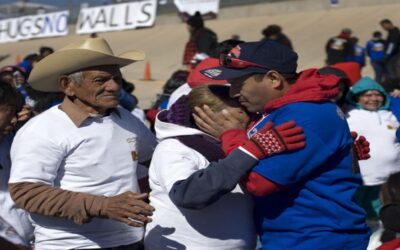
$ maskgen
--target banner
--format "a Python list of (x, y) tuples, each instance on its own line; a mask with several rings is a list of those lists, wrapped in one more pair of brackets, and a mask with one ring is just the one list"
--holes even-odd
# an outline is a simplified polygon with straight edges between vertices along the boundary
[(81, 9), (80, 12), (76, 29), (76, 34), (86, 34), (98, 32), (114, 31), (119, 30), (134, 29), (138, 27), (148, 27), (153, 25), (155, 21), (157, 3), (156, 0), (147, 0), (145, 1), (135, 2), (111, 5)]
[(188, 15), (194, 15), (196, 11), (199, 11), (201, 15), (206, 15), (212, 13), (216, 15), (219, 11), (219, 0), (174, 0), (174, 2), (177, 8), (180, 13), (184, 13)]
[(21, 40), (25, 40), (35, 38), (49, 37), (60, 36), (64, 36), (68, 34), (68, 25), (69, 11), (61, 11), (63, 12), (58, 12), (35, 15), (32, 15), (2, 20), (0, 22), (0, 43), (12, 42)]

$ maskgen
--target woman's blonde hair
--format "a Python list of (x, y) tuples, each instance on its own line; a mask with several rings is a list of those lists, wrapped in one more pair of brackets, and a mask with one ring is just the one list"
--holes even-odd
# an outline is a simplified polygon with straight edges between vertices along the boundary
[(204, 104), (210, 107), (212, 111), (217, 112), (221, 111), (228, 106), (239, 106), (239, 102), (229, 97), (229, 87), (221, 85), (202, 85), (191, 90), (188, 96), (188, 103), (192, 111), (193, 111), (195, 107), (202, 107)]

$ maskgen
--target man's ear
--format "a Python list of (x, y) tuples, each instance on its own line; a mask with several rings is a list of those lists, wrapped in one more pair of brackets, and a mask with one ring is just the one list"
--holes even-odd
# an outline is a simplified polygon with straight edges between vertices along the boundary
[(73, 90), (72, 86), (74, 83), (74, 82), (71, 78), (66, 75), (60, 75), (58, 79), (59, 86), (64, 93), (64, 94), (68, 96), (73, 97), (75, 94)]
[(273, 88), (278, 89), (279, 89), (283, 88), (285, 79), (284, 78), (283, 76), (276, 71), (275, 70), (271, 70), (267, 72), (265, 76), (271, 83)]

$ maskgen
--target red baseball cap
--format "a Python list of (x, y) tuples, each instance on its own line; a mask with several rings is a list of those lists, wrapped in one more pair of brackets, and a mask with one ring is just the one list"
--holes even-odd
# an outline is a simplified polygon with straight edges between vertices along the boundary
[(187, 80), (188, 85), (192, 88), (206, 84), (225, 84), (228, 82), (225, 80), (217, 80), (211, 79), (207, 77), (200, 73), (201, 70), (205, 69), (219, 66), (219, 60), (215, 58), (208, 57), (199, 63), (190, 73)]

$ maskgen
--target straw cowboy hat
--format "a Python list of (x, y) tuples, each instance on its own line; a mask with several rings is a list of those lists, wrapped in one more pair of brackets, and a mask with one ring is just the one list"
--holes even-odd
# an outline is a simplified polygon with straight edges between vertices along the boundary
[(32, 70), (29, 77), (28, 82), (34, 89), (47, 92), (59, 92), (61, 91), (58, 85), (58, 76), (65, 74), (69, 74), (89, 67), (105, 65), (118, 65), (122, 67), (135, 62), (143, 60), (146, 57), (144, 52), (134, 50), (125, 52), (118, 56), (114, 55), (107, 41), (102, 38), (87, 38), (87, 39), (73, 43), (51, 54), (38, 62)]

